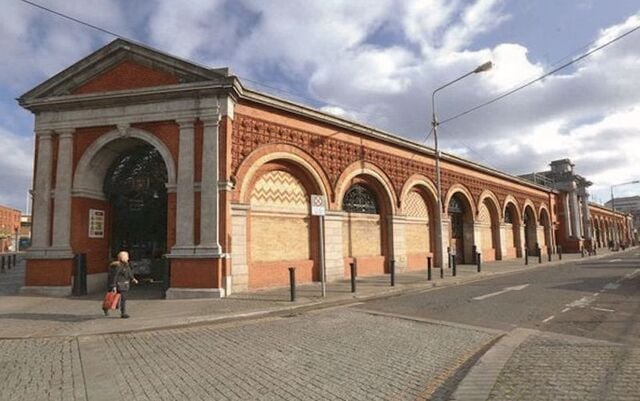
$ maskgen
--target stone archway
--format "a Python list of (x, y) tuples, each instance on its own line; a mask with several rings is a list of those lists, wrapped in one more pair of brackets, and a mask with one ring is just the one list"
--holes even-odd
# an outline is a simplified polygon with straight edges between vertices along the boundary
[(521, 226), (521, 220), (519, 211), (516, 205), (513, 201), (507, 201), (504, 208), (505, 240), (505, 252), (507, 258), (511, 258), (522, 257), (523, 245), (522, 247)]
[(549, 214), (546, 208), (542, 208), (539, 213), (540, 217), (540, 224), (543, 229), (543, 243), (539, 245), (544, 253), (552, 253), (552, 241), (551, 226)]
[(456, 191), (448, 197), (447, 208), (447, 214), (449, 221), (449, 246), (451, 254), (455, 255), (455, 260), (457, 264), (471, 263), (473, 246), (475, 241), (474, 230), (474, 216), (472, 202), (462, 191)]
[(532, 207), (528, 205), (524, 209), (523, 213), (524, 229), (524, 241), (525, 247), (528, 251), (529, 255), (533, 255), (537, 254), (537, 248), (539, 245), (537, 235), (537, 222), (535, 214)]
[(485, 191), (485, 194), (481, 195), (478, 210), (478, 214), (476, 220), (476, 233), (478, 233), (476, 240), (477, 252), (481, 253), (482, 260), (489, 261), (502, 259), (500, 228), (500, 216), (497, 198), (490, 191)]

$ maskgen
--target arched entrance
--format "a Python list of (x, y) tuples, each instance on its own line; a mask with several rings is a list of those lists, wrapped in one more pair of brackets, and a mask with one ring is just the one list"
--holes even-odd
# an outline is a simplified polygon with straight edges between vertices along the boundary
[(402, 201), (402, 212), (405, 216), (406, 220), (405, 225), (405, 242), (407, 257), (407, 268), (411, 270), (424, 268), (426, 262), (426, 258), (434, 256), (433, 251), (435, 247), (435, 200), (433, 200), (428, 189), (421, 185), (416, 185), (407, 192)]
[(500, 250), (499, 221), (499, 216), (497, 206), (494, 200), (490, 197), (484, 197), (478, 207), (478, 212), (477, 223), (478, 227), (477, 232), (480, 233), (478, 253), (480, 252), (483, 260), (488, 261), (496, 260), (501, 258)]
[(549, 215), (546, 209), (542, 208), (540, 212), (540, 223), (543, 228), (544, 232), (544, 243), (539, 245), (544, 252), (552, 253), (550, 247), (552, 246), (551, 233), (551, 227)]
[(373, 177), (366, 175), (358, 175), (351, 180), (351, 184), (344, 194), (341, 204), (342, 209), (346, 214), (343, 223), (343, 254), (347, 265), (351, 260), (356, 262), (359, 276), (384, 274), (387, 270), (388, 240), (388, 231), (387, 217), (390, 213), (388, 204), (381, 194), (384, 193), (382, 187)]
[(529, 255), (535, 255), (537, 251), (538, 242), (537, 237), (537, 224), (536, 220), (535, 215), (531, 207), (526, 206), (524, 210), (524, 214), (523, 216), (525, 229), (524, 232), (525, 242), (525, 246), (529, 253)]
[(110, 255), (113, 260), (119, 251), (129, 251), (135, 275), (143, 283), (159, 283), (165, 280), (165, 261), (162, 256), (167, 252), (167, 189), (168, 175), (166, 165), (160, 152), (151, 145), (139, 139), (127, 139), (127, 150), (116, 157), (107, 171), (103, 186), (103, 191), (111, 206), (111, 218)]
[(458, 192), (450, 198), (447, 208), (447, 211), (450, 222), (449, 237), (449, 245), (451, 253), (455, 255), (455, 259), (456, 263), (461, 264), (471, 261), (470, 255), (473, 244), (473, 214), (471, 206), (465, 196)]
[(505, 236), (506, 256), (510, 258), (522, 257), (522, 250), (520, 228), (521, 225), (518, 211), (514, 203), (508, 202), (504, 210)]

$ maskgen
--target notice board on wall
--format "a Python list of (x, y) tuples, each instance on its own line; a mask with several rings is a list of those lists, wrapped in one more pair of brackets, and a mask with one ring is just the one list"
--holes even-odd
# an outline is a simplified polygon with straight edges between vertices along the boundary
[(104, 238), (105, 222), (105, 210), (91, 209), (89, 211), (89, 232), (88, 234), (89, 238)]

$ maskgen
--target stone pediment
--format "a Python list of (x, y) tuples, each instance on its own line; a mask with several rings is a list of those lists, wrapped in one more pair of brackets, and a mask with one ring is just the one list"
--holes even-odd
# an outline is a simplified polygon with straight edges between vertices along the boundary
[(18, 100), (23, 106), (39, 99), (51, 98), (74, 95), (94, 94), (101, 93), (198, 82), (225, 80), (228, 75), (228, 69), (211, 69), (180, 59), (141, 45), (121, 39), (117, 39), (52, 77), (21, 96)]

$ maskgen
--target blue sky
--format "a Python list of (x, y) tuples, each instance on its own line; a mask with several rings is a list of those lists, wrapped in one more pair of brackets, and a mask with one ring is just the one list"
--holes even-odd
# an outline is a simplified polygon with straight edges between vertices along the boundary
[[(492, 71), (470, 77), (438, 94), (438, 113), (442, 119), (468, 109), (548, 70), (558, 61), (566, 61), (615, 36), (640, 25), (640, 4), (635, 0), (538, 0), (534, 1), (514, 0), (364, 0), (360, 1), (258, 0), (195, 0), (179, 4), (170, 0), (157, 0), (141, 2), (97, 0), (36, 0), (38, 3), (173, 54), (213, 67), (227, 66), (250, 86), (363, 122), (414, 140), (423, 141), (429, 128), (431, 90), (491, 59), (496, 65)], [(577, 172), (593, 181), (592, 194), (595, 201), (608, 201), (610, 185), (640, 178), (639, 162), (640, 135), (640, 32), (635, 33), (589, 58), (506, 99), (440, 127), (441, 147), (458, 155), (515, 174), (544, 170), (551, 160), (568, 157), (575, 162)], [(16, 0), (0, 0), (3, 12), (0, 18), (0, 137), (0, 203), (24, 209), (31, 178), (33, 145), (33, 116), (16, 106), (16, 97), (114, 38), (50, 14)], [(617, 195), (640, 194), (640, 185), (617, 187)]]

